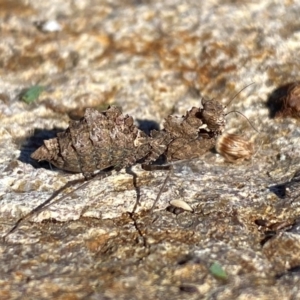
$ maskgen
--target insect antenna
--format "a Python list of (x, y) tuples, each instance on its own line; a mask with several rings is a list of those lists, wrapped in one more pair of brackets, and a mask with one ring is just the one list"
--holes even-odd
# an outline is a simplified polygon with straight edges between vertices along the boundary
[(238, 111), (232, 110), (234, 111), (231, 111), (225, 114), (225, 116), (226, 116), (231, 113), (235, 113), (239, 114), (245, 118), (248, 122), (252, 129), (258, 133), (260, 133), (254, 126), (246, 116), (242, 113)]
[(244, 87), (238, 92), (234, 95), (234, 97), (229, 101), (230, 102), (226, 104), (225, 107), (226, 108), (230, 105), (235, 98), (244, 90), (248, 87), (256, 83), (254, 82), (251, 83)]
[[(246, 116), (242, 113), (238, 111), (234, 110), (232, 111), (231, 111), (225, 114), (225, 116), (229, 115), (231, 113), (235, 113), (239, 114), (245, 118), (248, 122), (251, 127), (255, 132), (260, 133), (254, 126)], [(248, 87), (256, 83), (254, 82), (251, 83), (244, 87), (238, 92), (237, 92), (231, 100), (225, 105), (224, 109), (226, 109), (239, 94)]]

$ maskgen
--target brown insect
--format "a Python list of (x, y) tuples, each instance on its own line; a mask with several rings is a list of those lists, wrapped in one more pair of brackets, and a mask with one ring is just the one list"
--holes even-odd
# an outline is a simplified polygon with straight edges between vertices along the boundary
[[(169, 116), (165, 119), (164, 129), (151, 131), (149, 136), (135, 126), (132, 117), (122, 114), (121, 109), (115, 106), (109, 107), (106, 111), (100, 112), (91, 108), (86, 109), (84, 117), (78, 121), (70, 121), (69, 126), (65, 131), (58, 133), (56, 138), (45, 140), (43, 145), (30, 156), (39, 161), (45, 160), (62, 169), (83, 174), (86, 180), (91, 178), (95, 175), (95, 171), (104, 171), (109, 168), (117, 171), (141, 161), (148, 167), (160, 156), (164, 155), (168, 162), (178, 160), (190, 159), (199, 157), (210, 149), (214, 148), (218, 137), (224, 132), (225, 122), (224, 106), (215, 100), (202, 99), (202, 108), (192, 107), (183, 117)], [(59, 193), (74, 183), (74, 181), (66, 184), (66, 186), (57, 191), (46, 201), (16, 222), (13, 228), (5, 235), (4, 239), (17, 228), (24, 221), (34, 214), (42, 211), (52, 204), (65, 198), (68, 194), (58, 199), (52, 201)], [(172, 167), (168, 166), (169, 172), (164, 181), (150, 212), (152, 211), (156, 204), (170, 175)], [(79, 186), (73, 192), (86, 186), (88, 181)], [(100, 172), (101, 178), (111, 174), (111, 170), (104, 175)], [(83, 181), (78, 179), (76, 183)]]
[[(94, 172), (112, 168), (117, 171), (134, 164), (142, 160), (144, 169), (154, 169), (161, 166), (151, 166), (150, 164), (163, 154), (168, 162), (178, 160), (197, 158), (214, 147), (218, 136), (223, 132), (225, 125), (224, 107), (215, 100), (202, 99), (202, 108), (193, 107), (183, 116), (168, 116), (165, 120), (163, 131), (152, 130), (148, 136), (134, 125), (133, 118), (127, 115), (123, 115), (120, 108), (113, 106), (102, 112), (90, 108), (86, 109), (84, 117), (79, 121), (70, 121), (69, 126), (65, 131), (57, 134), (57, 138), (45, 140), (43, 145), (30, 156), (38, 161), (45, 160), (62, 169), (70, 171), (83, 173), (85, 179), (89, 179), (93, 176)], [(152, 212), (170, 176), (172, 166), (165, 166), (169, 171), (155, 200), (150, 212)]]
[(65, 131), (57, 134), (57, 138), (45, 140), (43, 145), (30, 156), (39, 161), (45, 160), (62, 169), (74, 172), (81, 172), (87, 180), (91, 178), (95, 171), (107, 169), (111, 167), (118, 171), (125, 167), (130, 166), (141, 160), (147, 165), (156, 160), (161, 155), (165, 155), (168, 161), (196, 158), (215, 146), (217, 137), (223, 132), (225, 124), (224, 107), (215, 100), (203, 100), (203, 108), (192, 108), (183, 117), (169, 116), (165, 119), (164, 129), (159, 131), (152, 130), (149, 137), (134, 125), (133, 118), (127, 115), (123, 115), (120, 108), (113, 106), (102, 112), (90, 108), (86, 109), (84, 117), (79, 121), (70, 121), (69, 126)]

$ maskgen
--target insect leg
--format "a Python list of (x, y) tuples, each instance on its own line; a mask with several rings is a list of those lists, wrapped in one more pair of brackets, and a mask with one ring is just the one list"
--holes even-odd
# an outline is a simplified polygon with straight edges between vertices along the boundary
[(152, 214), (155, 207), (155, 206), (159, 200), (162, 193), (173, 171), (173, 166), (171, 165), (146, 165), (142, 164), (142, 168), (145, 170), (149, 171), (158, 170), (168, 170), (168, 172), (165, 178), (157, 196), (150, 210), (150, 214)]
[[(4, 235), (3, 240), (5, 241), (7, 237), (15, 231), (21, 224), (27, 220), (36, 213), (40, 213), (55, 203), (61, 201), (66, 198), (73, 193), (87, 186), (91, 181), (92, 180), (94, 180), (99, 177), (102, 179), (106, 177), (111, 175), (112, 171), (109, 172), (105, 172), (107, 173), (100, 172), (94, 177), (90, 180), (88, 181), (87, 182), (85, 178), (82, 178), (74, 180), (68, 182), (62, 187), (56, 191), (45, 201), (38, 206), (36, 207), (24, 216), (20, 218), (8, 232)], [(72, 186), (78, 183), (83, 183), (76, 188), (65, 195), (53, 201), (51, 201), (55, 198), (62, 192), (69, 187)]]

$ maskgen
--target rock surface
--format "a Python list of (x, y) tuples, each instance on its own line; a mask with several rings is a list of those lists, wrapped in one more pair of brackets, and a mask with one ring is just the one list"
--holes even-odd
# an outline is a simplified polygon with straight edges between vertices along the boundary
[[(207, 153), (200, 159), (177, 163), (152, 215), (148, 213), (167, 174), (163, 171), (146, 172), (138, 165), (100, 180), (95, 180), (26, 220), (0, 243), (1, 260), (0, 273), (0, 299), (300, 299), (300, 217), (299, 180), (300, 142), (299, 119), (273, 118), (276, 101), (282, 96), (288, 83), (299, 80), (300, 22), (300, 4), (295, 1), (178, 1), (57, 1), (34, 1), (0, 0), (1, 39), (0, 44), (0, 229), (3, 238), (19, 219), (44, 202), (68, 182), (83, 176), (64, 172), (30, 159), (30, 155), (41, 143), (67, 127), (69, 118), (81, 118), (86, 107), (104, 109), (110, 104), (119, 105), (145, 130), (160, 126), (167, 115), (175, 113), (181, 115), (192, 106), (199, 106), (201, 96), (218, 99), (222, 104), (228, 104), (227, 111), (238, 111), (244, 114), (259, 132), (255, 132), (244, 118), (234, 113), (228, 114), (226, 130), (252, 140), (255, 146), (255, 153), (249, 162), (228, 163), (216, 153)], [(194, 213), (187, 211), (176, 216), (165, 209), (173, 199), (181, 199), (193, 208)], [(38, 85), (44, 88), (38, 98), (26, 103), (22, 100), (25, 90)], [(222, 279), (209, 268), (216, 262), (227, 275)], [(229, 104), (234, 95), (251, 82), (256, 82), (243, 91)], [(58, 197), (74, 190), (78, 184), (67, 188)]]

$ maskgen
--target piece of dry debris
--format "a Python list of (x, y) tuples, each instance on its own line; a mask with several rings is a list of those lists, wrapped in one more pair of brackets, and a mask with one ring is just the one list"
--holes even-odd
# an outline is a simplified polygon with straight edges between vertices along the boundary
[(254, 146), (252, 141), (247, 140), (241, 136), (236, 134), (226, 133), (225, 133), (219, 137), (216, 144), (216, 148), (217, 152), (223, 156), (226, 160), (230, 162), (234, 162), (244, 160), (250, 160), (254, 152)]

